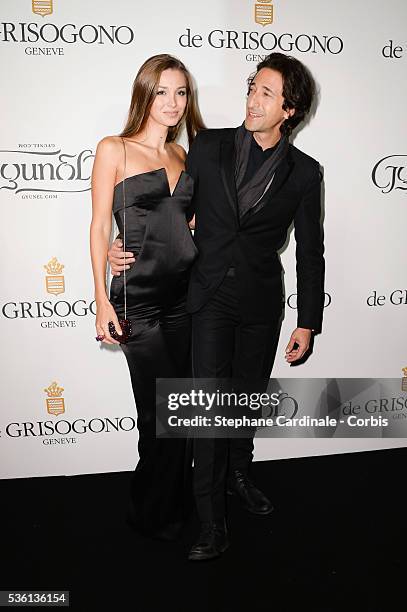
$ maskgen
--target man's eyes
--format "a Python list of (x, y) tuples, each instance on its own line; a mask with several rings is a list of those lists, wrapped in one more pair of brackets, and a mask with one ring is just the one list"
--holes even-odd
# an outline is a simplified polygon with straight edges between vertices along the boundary
[[(248, 96), (251, 92), (252, 94), (255, 90), (255, 89), (252, 85), (248, 90)], [(267, 97), (271, 97), (273, 96), (269, 93), (265, 91), (263, 91), (262, 94)]]

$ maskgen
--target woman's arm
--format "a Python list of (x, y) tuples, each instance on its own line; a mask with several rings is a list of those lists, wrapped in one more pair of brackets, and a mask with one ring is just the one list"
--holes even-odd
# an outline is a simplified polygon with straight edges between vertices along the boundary
[(106, 336), (104, 341), (110, 344), (119, 344), (110, 335), (108, 327), (109, 321), (113, 321), (117, 332), (121, 335), (121, 330), (115, 312), (108, 299), (106, 287), (106, 260), (111, 230), (112, 209), (113, 195), (116, 178), (116, 170), (119, 165), (119, 144), (114, 137), (107, 137), (98, 143), (92, 174), (92, 218), (90, 230), (90, 243), (95, 292), (96, 307), (97, 311), (96, 318), (96, 326), (97, 334)]

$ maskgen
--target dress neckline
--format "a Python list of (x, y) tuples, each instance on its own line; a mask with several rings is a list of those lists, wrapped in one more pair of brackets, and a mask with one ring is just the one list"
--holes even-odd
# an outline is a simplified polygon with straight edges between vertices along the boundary
[[(127, 177), (123, 180), (133, 179), (142, 176), (152, 174), (159, 172), (164, 172), (165, 178), (170, 196), (172, 198), (180, 182), (182, 175), (187, 173), (182, 169), (180, 174), (172, 192), (170, 186), (167, 172), (165, 168), (166, 167), (162, 167), (157, 169), (140, 173), (137, 173)], [(115, 189), (124, 182), (122, 180), (114, 186), (114, 190)]]

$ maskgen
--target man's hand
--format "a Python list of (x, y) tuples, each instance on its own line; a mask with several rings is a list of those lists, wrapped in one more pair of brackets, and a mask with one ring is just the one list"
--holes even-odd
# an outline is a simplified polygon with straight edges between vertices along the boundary
[[(112, 244), (108, 252), (108, 260), (111, 267), (112, 275), (115, 276), (120, 276), (120, 273), (125, 269), (129, 269), (131, 264), (135, 262), (135, 258), (132, 252), (123, 252), (123, 242), (117, 237)], [(124, 260), (125, 258), (126, 265), (124, 265)]]
[[(302, 358), (305, 353), (308, 349), (310, 343), (312, 330), (303, 328), (296, 328), (291, 335), (290, 340), (287, 346), (285, 353), (286, 353), (285, 358), (288, 363), (291, 363), (298, 360)], [(299, 346), (295, 349), (293, 348), (296, 343)]]

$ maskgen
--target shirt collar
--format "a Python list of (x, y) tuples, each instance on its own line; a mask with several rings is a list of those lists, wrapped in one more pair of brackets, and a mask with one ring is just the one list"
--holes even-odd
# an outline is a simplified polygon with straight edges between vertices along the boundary
[(277, 147), (280, 141), (280, 140), (272, 147), (268, 148), (263, 151), (261, 147), (256, 141), (253, 135), (252, 137), (252, 141), (251, 145), (252, 151), (256, 152), (257, 155), (261, 155), (264, 159), (266, 159), (271, 156), (274, 151)]

